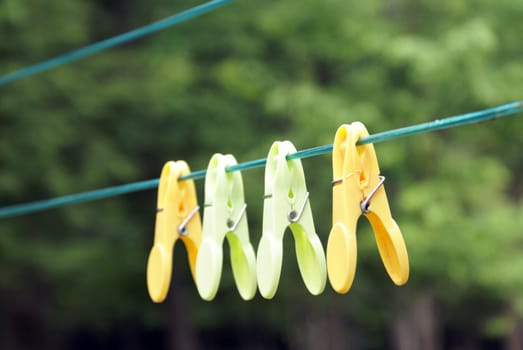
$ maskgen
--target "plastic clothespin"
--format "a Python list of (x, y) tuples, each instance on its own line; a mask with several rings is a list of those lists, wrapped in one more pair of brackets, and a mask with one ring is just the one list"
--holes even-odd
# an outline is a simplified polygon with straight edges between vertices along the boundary
[(357, 255), (356, 240), (356, 230), (358, 218), (363, 214), (368, 218), (375, 234), (379, 252), (387, 272), (396, 285), (402, 285), (407, 282), (409, 275), (409, 263), (406, 247), (400, 229), (392, 217), (383, 183), (385, 179), (380, 173), (373, 144), (356, 145), (359, 139), (369, 135), (367, 130), (361, 122), (355, 122), (350, 125), (346, 124), (339, 127), (336, 133), (333, 148), (333, 226), (330, 232), (327, 247), (327, 264), (329, 280), (334, 290), (339, 293), (345, 293), (350, 289), (355, 275)]
[(185, 161), (169, 161), (163, 167), (159, 181), (155, 233), (154, 244), (149, 255), (147, 267), (147, 284), (150, 297), (156, 303), (162, 302), (166, 297), (170, 284), (172, 272), (172, 259), (174, 246), (178, 238), (182, 240), (187, 250), (189, 263), (192, 274), (195, 280), (195, 266), (197, 253), (201, 240), (201, 223), (195, 188), (193, 180), (178, 181), (181, 176), (191, 172)]
[(229, 243), (233, 274), (238, 291), (244, 300), (249, 300), (253, 298), (256, 292), (256, 263), (254, 250), (250, 242), (248, 228), (242, 177), (239, 171), (227, 173), (225, 168), (237, 164), (236, 159), (231, 155), (216, 154), (211, 158), (207, 171), (205, 185), (205, 198), (202, 241), (196, 263), (196, 283), (200, 296), (205, 300), (211, 301), (215, 296), (220, 282), (223, 262), (223, 241), (226, 236)]
[(294, 146), (290, 141), (274, 142), (268, 154), (265, 175), (265, 188), (263, 222), (263, 232), (257, 253), (257, 273), (259, 289), (262, 296), (269, 299), (274, 296), (278, 287), (282, 265), (283, 244), (282, 239), (287, 226), (289, 226), (294, 236), (297, 259), (301, 275), (308, 290), (314, 295), (318, 295), (324, 290), (326, 282), (326, 265), (324, 251), (320, 240), (315, 231), (309, 197), (306, 186), (303, 168), (300, 160), (287, 160), (285, 156), (297, 152)]

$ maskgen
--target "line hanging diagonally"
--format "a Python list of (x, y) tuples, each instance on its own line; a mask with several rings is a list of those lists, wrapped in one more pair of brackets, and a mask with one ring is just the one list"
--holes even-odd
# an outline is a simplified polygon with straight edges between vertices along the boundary
[[(361, 139), (357, 144), (377, 143), (402, 138), (408, 136), (465, 125), (493, 120), (523, 112), (523, 100), (520, 100), (487, 109), (428, 122), (373, 134)], [(59, 197), (0, 208), (0, 219), (32, 213), (72, 204), (96, 200), (154, 188), (158, 186), (159, 178), (142, 181)], [(332, 152), (333, 145), (329, 144), (299, 151), (288, 156), (287, 160), (307, 158)], [(265, 166), (267, 159), (258, 159), (237, 164), (228, 168), (228, 172), (238, 171), (257, 168)], [(199, 170), (183, 176), (180, 180), (205, 178), (206, 170)]]
[(199, 5), (166, 18), (127, 32), (95, 43), (42, 62), (38, 63), (4, 75), (0, 77), (0, 86), (8, 84), (18, 80), (77, 60), (105, 50), (137, 39), (180, 23), (209, 12), (231, 2), (233, 0), (213, 0), (206, 3)]

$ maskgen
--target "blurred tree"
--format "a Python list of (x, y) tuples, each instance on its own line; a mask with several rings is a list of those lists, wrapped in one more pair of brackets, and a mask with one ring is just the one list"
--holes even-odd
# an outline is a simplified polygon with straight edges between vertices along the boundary
[[(264, 157), (274, 139), (291, 139), (299, 149), (331, 142), (338, 125), (360, 119), (374, 133), (522, 98), (520, 84), (523, 79), (521, 36), (523, 3), (511, 1), (423, 1), (302, 1), (238, 2), (154, 36), (0, 88), (0, 204), (5, 205), (156, 177), (166, 159), (186, 159), (195, 170), (204, 168), (213, 152), (232, 153), (241, 161)], [(284, 269), (278, 294), (273, 301), (242, 302), (237, 295), (227, 261), (219, 294), (213, 304), (200, 301), (191, 279), (183, 249), (176, 247), (174, 281), (167, 304), (155, 305), (149, 301), (145, 286), (145, 264), (153, 233), (155, 190), (1, 221), (0, 226), (0, 348), (5, 349), (159, 348), (208, 349), (236, 348), (325, 349), (477, 349), (498, 346), (518, 350), (523, 340), (522, 251), (522, 209), (523, 182), (517, 175), (523, 170), (521, 121), (516, 118), (485, 125), (472, 126), (376, 145), (393, 212), (405, 236), (411, 259), (411, 282), (400, 290), (392, 285), (381, 266), (369, 225), (360, 220), (357, 278), (349, 295), (337, 296), (328, 288), (321, 297), (308, 296), (298, 273), (292, 239), (286, 236)], [(3, 0), (0, 9), (0, 74), (151, 22), (198, 3), (163, 1)], [(331, 171), (329, 156), (303, 161), (318, 233), (325, 245), (330, 231)], [(252, 241), (256, 247), (261, 234), (263, 171), (244, 173)], [(196, 183), (201, 197), (204, 183)]]

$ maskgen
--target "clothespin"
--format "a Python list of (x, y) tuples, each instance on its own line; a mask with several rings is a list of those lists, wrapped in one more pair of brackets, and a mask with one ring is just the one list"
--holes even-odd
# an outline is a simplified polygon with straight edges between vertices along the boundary
[(336, 133), (333, 148), (333, 226), (330, 232), (327, 247), (327, 265), (329, 280), (334, 290), (339, 293), (345, 293), (350, 289), (355, 275), (357, 250), (356, 245), (356, 230), (358, 218), (363, 214), (370, 222), (374, 232), (379, 252), (387, 272), (396, 285), (402, 285), (407, 282), (409, 274), (409, 263), (406, 247), (400, 229), (392, 217), (383, 183), (385, 179), (380, 173), (373, 144), (356, 145), (359, 139), (369, 135), (364, 125), (360, 122), (339, 126)]
[(294, 236), (297, 259), (302, 278), (308, 290), (314, 295), (320, 294), (324, 289), (326, 282), (326, 265), (324, 251), (320, 240), (315, 231), (308, 192), (306, 186), (303, 168), (300, 160), (287, 160), (285, 156), (297, 152), (294, 146), (290, 141), (274, 142), (268, 154), (265, 175), (265, 188), (263, 222), (263, 232), (257, 253), (257, 273), (259, 289), (262, 296), (269, 299), (275, 295), (279, 282), (282, 264), (283, 245), (282, 241), (285, 229), (289, 226)]
[(195, 188), (193, 180), (178, 181), (181, 176), (191, 172), (185, 161), (169, 161), (163, 167), (159, 181), (155, 231), (154, 244), (149, 255), (147, 267), (147, 284), (150, 297), (156, 303), (162, 302), (166, 297), (170, 284), (172, 272), (172, 258), (174, 246), (177, 240), (181, 239), (185, 246), (188, 254), (189, 265), (194, 279), (195, 279), (195, 266), (197, 253), (201, 240), (201, 224)]
[(236, 159), (231, 155), (215, 154), (211, 159), (208, 166), (205, 183), (205, 198), (202, 241), (198, 254), (196, 264), (196, 283), (200, 296), (204, 299), (210, 301), (215, 297), (220, 281), (223, 262), (223, 252), (222, 247), (224, 238), (227, 237), (229, 244), (233, 274), (238, 291), (244, 300), (249, 300), (253, 298), (256, 292), (256, 263), (254, 250), (250, 242), (247, 222), (246, 205), (244, 199), (243, 183), (240, 171), (227, 173), (225, 168), (237, 164)]

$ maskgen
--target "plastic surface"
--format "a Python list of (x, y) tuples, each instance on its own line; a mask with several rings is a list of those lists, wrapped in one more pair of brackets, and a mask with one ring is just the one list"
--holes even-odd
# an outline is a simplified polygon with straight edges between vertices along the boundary
[(147, 266), (147, 285), (150, 297), (155, 302), (159, 303), (165, 299), (170, 285), (172, 272), (172, 259), (174, 246), (177, 240), (181, 239), (185, 245), (187, 251), (190, 268), (195, 279), (195, 266), (197, 253), (201, 240), (201, 220), (197, 210), (187, 223), (186, 228), (186, 235), (180, 235), (178, 228), (189, 215), (198, 206), (195, 188), (193, 180), (179, 182), (178, 179), (183, 175), (190, 173), (188, 165), (183, 161), (169, 161), (163, 167), (159, 182), (154, 243), (149, 255)]
[(380, 186), (370, 201), (367, 213), (363, 213), (359, 205), (379, 183), (379, 168), (373, 144), (369, 144), (357, 146), (358, 140), (369, 135), (364, 125), (359, 122), (340, 126), (337, 130), (333, 146), (333, 226), (330, 233), (327, 246), (327, 266), (329, 281), (335, 291), (339, 293), (346, 293), (350, 289), (355, 275), (357, 255), (356, 232), (358, 218), (363, 214), (370, 222), (373, 229), (381, 258), (390, 277), (396, 285), (402, 285), (407, 282), (409, 275), (409, 264), (406, 246), (399, 228), (391, 214), (384, 186)]
[[(294, 237), (296, 253), (300, 272), (306, 286), (310, 293), (317, 295), (324, 290), (326, 282), (326, 266), (324, 250), (315, 230), (311, 208), (305, 181), (304, 171), (300, 160), (286, 160), (286, 156), (297, 152), (294, 146), (290, 141), (274, 142), (268, 154), (265, 175), (265, 193), (263, 219), (263, 232), (257, 253), (257, 274), (260, 293), (264, 298), (271, 299), (275, 294), (278, 287), (282, 265), (283, 244), (282, 240), (286, 229), (289, 225)], [(296, 222), (291, 222), (288, 217), (291, 211), (302, 212)]]
[(226, 173), (226, 167), (238, 164), (232, 155), (215, 154), (211, 159), (208, 166), (205, 184), (205, 204), (203, 224), (202, 241), (198, 254), (196, 264), (196, 278), (198, 291), (202, 299), (210, 301), (215, 297), (220, 283), (223, 261), (223, 239), (227, 237), (230, 249), (231, 263), (235, 282), (240, 295), (245, 301), (253, 298), (256, 292), (256, 263), (254, 250), (250, 242), (244, 198), (243, 183), (240, 172)]

